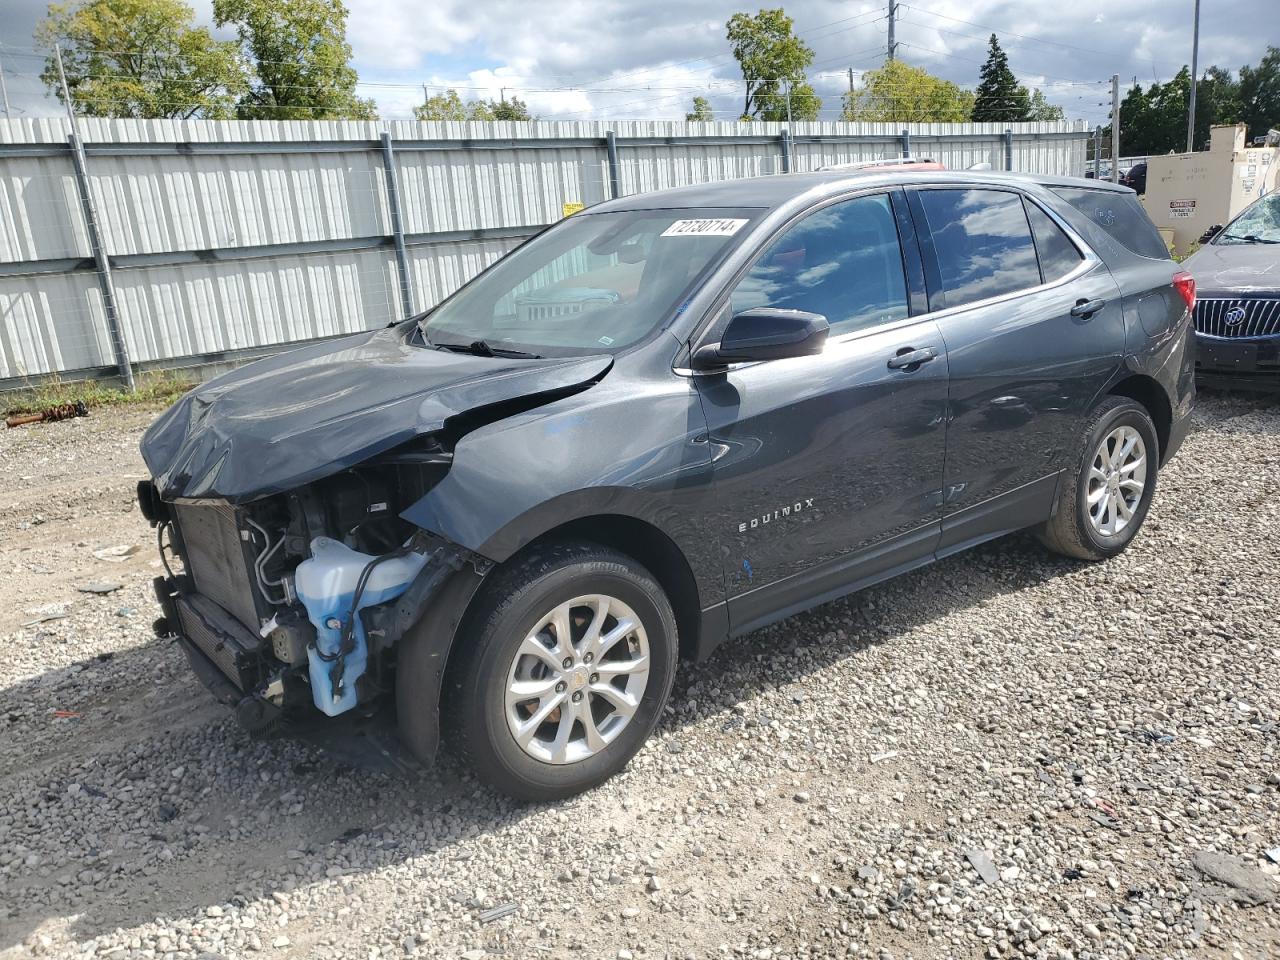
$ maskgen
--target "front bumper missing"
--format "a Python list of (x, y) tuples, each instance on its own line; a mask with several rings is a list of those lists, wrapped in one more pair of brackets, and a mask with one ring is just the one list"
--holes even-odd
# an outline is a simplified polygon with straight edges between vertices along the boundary
[(262, 736), (275, 732), (284, 714), (283, 685), (279, 685), (274, 697), (266, 696), (265, 668), (261, 653), (262, 641), (254, 636), (229, 614), (208, 598), (185, 590), (177, 580), (158, 577), (153, 583), (165, 616), (155, 624), (156, 635), (176, 639), (196, 676), (218, 702), (233, 708), (238, 722), (253, 735)]
[[(434, 755), (434, 729), (429, 749), (421, 745), (422, 731), (412, 730), (413, 748), (403, 747), (398, 732), (395, 705), (387, 696), (332, 719), (316, 710), (302, 674), (285, 668), (270, 656), (270, 646), (212, 600), (193, 591), (186, 577), (158, 578), (153, 582), (164, 616), (153, 625), (157, 636), (177, 641), (197, 678), (219, 702), (232, 708), (238, 722), (254, 737), (292, 737), (322, 748), (331, 758), (363, 769), (402, 773), (422, 769), (417, 760), (428, 762)], [(465, 552), (450, 545), (436, 549), (406, 592), (395, 602), (361, 611), (373, 650), (386, 657), (422, 619), (422, 615), (443, 591), (447, 608), (439, 613), (454, 628), (461, 614), (450, 599), (458, 591), (445, 589), (459, 571), (476, 567), (468, 599), (487, 565), (475, 558), (464, 560)], [(425, 712), (435, 727), (440, 675), (416, 696), (421, 701), (431, 700), (431, 709)], [(442, 666), (453, 635), (452, 628), (437, 641), (443, 648), (433, 653)]]

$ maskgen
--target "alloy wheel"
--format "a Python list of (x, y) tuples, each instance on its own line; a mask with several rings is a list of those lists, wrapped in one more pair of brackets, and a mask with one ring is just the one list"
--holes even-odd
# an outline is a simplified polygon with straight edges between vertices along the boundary
[(1095, 452), (1088, 474), (1086, 501), (1090, 522), (1095, 531), (1104, 536), (1114, 536), (1124, 530), (1133, 519), (1143, 496), (1147, 478), (1147, 451), (1141, 434), (1133, 426), (1119, 425), (1106, 435)]
[(650, 663), (648, 638), (637, 614), (619, 598), (593, 593), (564, 602), (542, 616), (518, 646), (508, 673), (504, 710), (508, 729), (521, 750), (538, 760), (554, 764), (575, 763), (595, 755), (612, 743), (637, 713), (648, 683)]

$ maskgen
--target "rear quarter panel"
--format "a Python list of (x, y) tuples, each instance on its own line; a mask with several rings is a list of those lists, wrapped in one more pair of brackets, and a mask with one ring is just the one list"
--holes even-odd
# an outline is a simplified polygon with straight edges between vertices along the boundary
[(1193, 317), (1171, 281), (1180, 268), (1172, 259), (1147, 258), (1132, 252), (1070, 204), (1049, 190), (1045, 195), (1060, 215), (1076, 228), (1106, 264), (1119, 288), (1122, 300), (1126, 345), (1124, 363), (1114, 378), (1116, 382), (1135, 374), (1152, 377), (1163, 388), (1169, 400), (1175, 427), (1191, 413), (1195, 395), (1194, 377), (1195, 349)]

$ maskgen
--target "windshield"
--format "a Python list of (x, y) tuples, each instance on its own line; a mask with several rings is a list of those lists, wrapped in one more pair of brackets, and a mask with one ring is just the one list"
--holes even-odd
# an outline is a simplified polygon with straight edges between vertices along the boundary
[(1274, 193), (1259, 200), (1249, 207), (1223, 230), (1214, 240), (1214, 244), (1252, 243), (1280, 244), (1280, 193)]
[(437, 308), (421, 324), (427, 343), (437, 348), (464, 349), (483, 354), (530, 353), (538, 356), (614, 352), (645, 338), (669, 319), (695, 281), (733, 246), (760, 211), (754, 209), (686, 208), (576, 214), (516, 249)]

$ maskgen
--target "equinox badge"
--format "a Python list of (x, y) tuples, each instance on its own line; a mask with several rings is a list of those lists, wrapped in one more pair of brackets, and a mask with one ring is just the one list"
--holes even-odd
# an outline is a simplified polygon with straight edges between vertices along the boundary
[(802, 501), (799, 501), (753, 518), (748, 521), (740, 522), (738, 526), (738, 533), (745, 532), (750, 529), (755, 529), (765, 524), (814, 508), (814, 498), (806, 498)]

